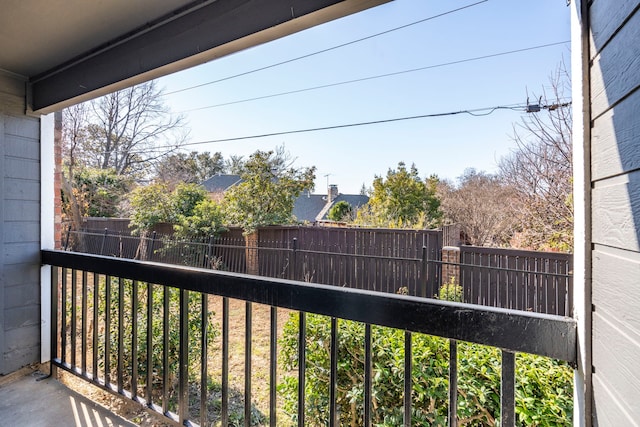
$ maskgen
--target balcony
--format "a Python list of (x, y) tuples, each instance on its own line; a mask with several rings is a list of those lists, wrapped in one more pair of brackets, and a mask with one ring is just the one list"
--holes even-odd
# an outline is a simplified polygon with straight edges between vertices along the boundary
[[(353, 373), (360, 393), (351, 397), (353, 409), (352, 425), (371, 425), (380, 417), (376, 336), (385, 327), (399, 334), (402, 349), (397, 370), (402, 381), (391, 384), (400, 400), (393, 425), (422, 425), (419, 420), (435, 413), (445, 414), (432, 424), (464, 425), (458, 400), (467, 398), (458, 385), (467, 366), (468, 342), (490, 347), (499, 355), (500, 366), (487, 366), (483, 369), (499, 372), (500, 384), (495, 394), (500, 413), (493, 420), (503, 426), (517, 425), (516, 374), (521, 352), (567, 362), (576, 366), (576, 324), (572, 318), (315, 284), (202, 269), (59, 251), (42, 251), (42, 264), (52, 266), (52, 365), (101, 388), (137, 403), (181, 425), (314, 425), (307, 409), (318, 406), (328, 425), (341, 425), (345, 410), (339, 401), (344, 382), (339, 374), (344, 369), (343, 326), (355, 322), (363, 335), (358, 344), (362, 357)], [(442, 376), (436, 379), (444, 388), (446, 397), (437, 401), (438, 407), (424, 407), (416, 377), (428, 363), (417, 359), (414, 350), (424, 336), (437, 337), (448, 359)], [(284, 351), (281, 338), (283, 313), (300, 313), (293, 316), (295, 350), (289, 357), (292, 367), (280, 364)], [(326, 405), (319, 404), (309, 376), (320, 369), (327, 382)], [(282, 410), (283, 371), (289, 373), (290, 399), (287, 416)], [(265, 341), (267, 367), (256, 367), (257, 340)], [(310, 325), (326, 318), (326, 342), (318, 339)], [(327, 364), (319, 367), (315, 356), (319, 348), (326, 353)], [(238, 346), (229, 337), (239, 327), (244, 344)], [(242, 308), (242, 322), (235, 322), (231, 307)], [(257, 326), (268, 331), (268, 337), (258, 337), (252, 333)], [(241, 374), (229, 364), (241, 357)], [(257, 394), (263, 395), (264, 407), (254, 405)]]

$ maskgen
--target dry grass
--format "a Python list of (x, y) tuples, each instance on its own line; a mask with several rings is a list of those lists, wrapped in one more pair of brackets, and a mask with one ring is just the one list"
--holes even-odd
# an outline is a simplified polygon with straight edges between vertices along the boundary
[[(270, 381), (269, 374), (270, 362), (270, 347), (271, 307), (258, 304), (252, 304), (251, 374), (252, 394), (252, 403), (268, 420), (269, 414), (269, 391)], [(231, 388), (244, 394), (245, 370), (245, 340), (246, 302), (238, 300), (229, 300), (229, 380)], [(213, 344), (212, 348), (213, 352), (209, 358), (209, 372), (216, 382), (221, 382), (222, 363), (221, 336), (219, 336)], [(218, 323), (217, 328), (221, 332), (222, 318), (222, 297), (210, 297), (210, 307), (215, 313), (215, 318)], [(282, 335), (282, 329), (289, 317), (290, 310), (278, 309), (277, 314), (278, 340)], [(277, 416), (282, 419), (281, 414)], [(282, 372), (277, 372), (281, 376)]]
[[(252, 303), (251, 380), (251, 398), (253, 407), (263, 415), (267, 425), (269, 420), (270, 358), (271, 307)], [(246, 301), (229, 299), (229, 388), (231, 421), (236, 420), (243, 412), (245, 373), (245, 343)], [(118, 415), (144, 427), (161, 427), (175, 425), (168, 420), (134, 402), (94, 386), (86, 381), (60, 370), (60, 380), (69, 387), (85, 395), (111, 410)], [(222, 380), (222, 297), (209, 296), (209, 310), (214, 313), (213, 321), (218, 334), (210, 345), (208, 359), (209, 384), (221, 384)], [(198, 423), (199, 397), (199, 386), (191, 385), (192, 417)], [(290, 310), (277, 309), (278, 340), (282, 335), (282, 329), (289, 317)], [(210, 405), (208, 420), (215, 422), (219, 417), (219, 405)], [(209, 391), (209, 402), (221, 399), (219, 391)], [(76, 345), (76, 363), (80, 365), (80, 341)], [(86, 355), (89, 362), (93, 357), (90, 339)], [(286, 421), (283, 414), (278, 412), (278, 425), (285, 425)], [(93, 326), (90, 321), (88, 333), (92, 333)], [(72, 357), (68, 346), (67, 361)], [(80, 306), (80, 300), (76, 300), (76, 306)], [(88, 314), (91, 319), (92, 313), (91, 307)], [(279, 371), (279, 377), (284, 373)]]

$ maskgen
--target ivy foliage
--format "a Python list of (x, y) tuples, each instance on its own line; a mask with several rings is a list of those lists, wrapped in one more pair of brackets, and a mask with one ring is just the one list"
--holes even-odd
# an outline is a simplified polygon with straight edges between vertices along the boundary
[[(570, 426), (572, 410), (572, 371), (566, 364), (551, 359), (519, 353), (516, 360), (516, 404), (517, 424), (521, 426)], [(499, 425), (501, 360), (499, 349), (467, 343), (458, 343), (458, 402), (457, 413), (459, 425)], [(447, 424), (449, 373), (449, 343), (444, 339), (420, 334), (411, 334), (412, 358), (412, 425), (425, 426), (442, 426)], [(373, 326), (371, 331), (372, 341), (372, 424), (376, 426), (395, 426), (403, 424), (405, 331)], [(364, 324), (340, 320), (338, 326), (337, 406), (340, 426), (362, 426), (364, 414)], [(331, 323), (328, 317), (307, 314), (306, 344), (305, 425), (329, 425), (330, 349)], [(281, 362), (284, 369), (291, 373), (297, 369), (299, 314), (293, 313), (285, 326), (281, 346)], [(284, 411), (296, 423), (298, 385), (297, 374), (288, 374), (279, 387)]]

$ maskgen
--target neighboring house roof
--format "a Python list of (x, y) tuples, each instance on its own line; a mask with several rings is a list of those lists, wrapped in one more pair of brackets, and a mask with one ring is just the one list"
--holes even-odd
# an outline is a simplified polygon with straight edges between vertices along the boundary
[(294, 203), (293, 214), (298, 221), (303, 222), (315, 222), (318, 215), (323, 209), (327, 203), (326, 201), (327, 195), (304, 193), (298, 197)]
[(223, 192), (227, 190), (241, 181), (240, 175), (226, 174), (224, 175), (216, 175), (201, 183), (209, 193), (218, 193)]
[(364, 205), (369, 201), (369, 197), (365, 195), (359, 195), (339, 194), (329, 203), (327, 203), (327, 195), (313, 194), (303, 194), (297, 198), (294, 204), (293, 214), (299, 222), (312, 222), (328, 220), (327, 216), (329, 211), (334, 204), (341, 201), (345, 201), (351, 205), (354, 210)]
[[(332, 201), (327, 203), (328, 194), (310, 194), (306, 192), (298, 197), (294, 203), (293, 214), (298, 222), (307, 222), (311, 223), (328, 220), (327, 215), (331, 207), (336, 203), (341, 201), (345, 201), (351, 205), (355, 210), (364, 205), (369, 201), (369, 197), (365, 195), (361, 195), (337, 194), (337, 186), (333, 186), (334, 196)], [(233, 186), (241, 182), (240, 176), (232, 174), (223, 174), (214, 176), (201, 183), (209, 193), (219, 194), (223, 193)]]

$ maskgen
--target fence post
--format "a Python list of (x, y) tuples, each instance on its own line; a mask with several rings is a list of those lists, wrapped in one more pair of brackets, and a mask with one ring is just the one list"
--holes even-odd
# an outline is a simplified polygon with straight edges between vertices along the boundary
[(64, 247), (64, 250), (67, 251), (69, 243), (70, 238), (71, 226), (72, 225), (68, 225), (67, 230)]
[(147, 260), (150, 261), (153, 254), (156, 238), (157, 233), (155, 232), (157, 231), (153, 231), (152, 234), (152, 236), (150, 244), (148, 248)]
[(462, 286), (462, 279), (460, 275), (461, 252), (459, 247), (447, 246), (442, 248), (442, 276), (441, 285), (450, 283), (452, 278), (455, 278), (455, 284)]
[(296, 275), (297, 271), (297, 239), (295, 236), (292, 240), (292, 247), (291, 256), (290, 269), (289, 276), (291, 280), (295, 280), (297, 279)]
[(101, 244), (100, 255), (104, 255), (104, 248), (107, 235), (108, 231), (108, 228), (105, 228), (104, 231), (102, 242)]

